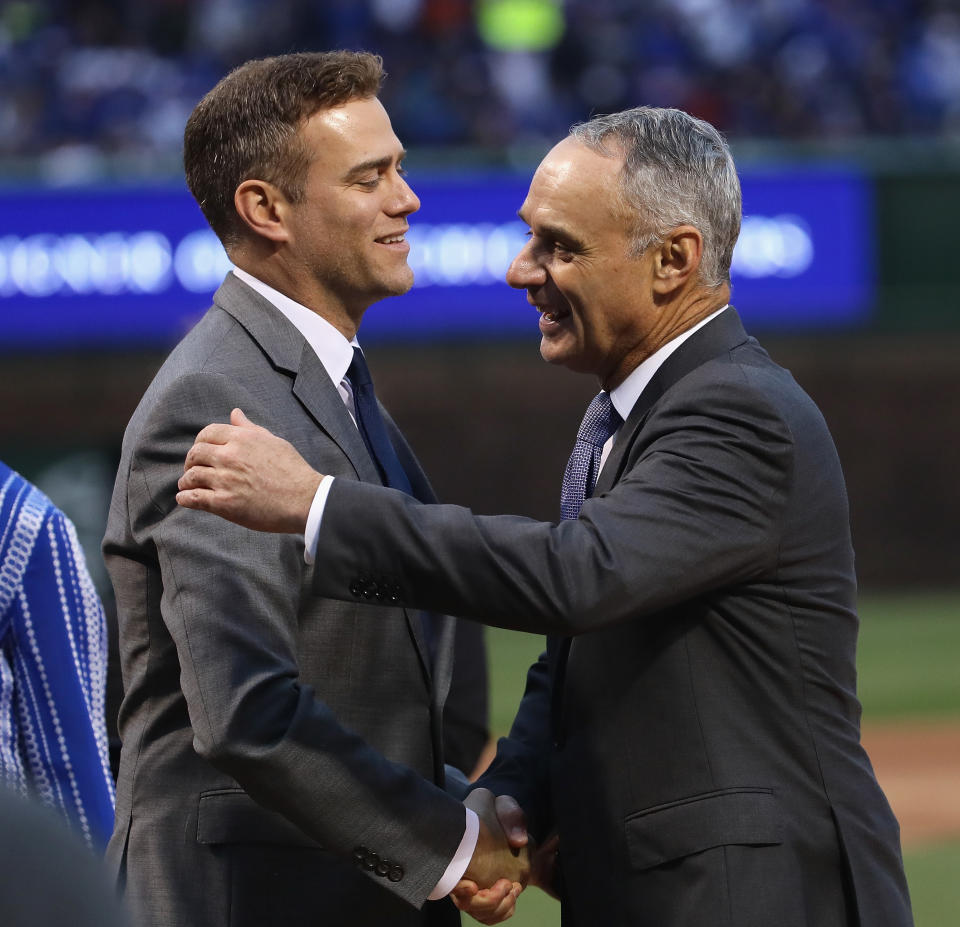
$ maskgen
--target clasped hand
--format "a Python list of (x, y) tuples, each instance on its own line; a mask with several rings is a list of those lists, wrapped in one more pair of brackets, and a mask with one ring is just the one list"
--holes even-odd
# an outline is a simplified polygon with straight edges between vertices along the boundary
[(553, 878), (552, 865), (556, 852), (556, 840), (551, 840), (538, 849), (527, 833), (524, 812), (511, 796), (494, 796), (489, 790), (481, 788), (471, 792), (465, 801), (466, 805), (478, 814), (480, 830), (475, 853), (462, 879), (450, 895), (457, 907), (483, 924), (497, 924), (513, 915), (518, 896), (529, 883), (547, 889)]

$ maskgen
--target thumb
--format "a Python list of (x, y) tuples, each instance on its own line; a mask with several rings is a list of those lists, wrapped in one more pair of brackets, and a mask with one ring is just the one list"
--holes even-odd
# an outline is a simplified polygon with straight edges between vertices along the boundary
[(234, 408), (231, 413), (230, 418), (230, 423), (235, 426), (241, 427), (246, 426), (253, 426), (253, 423), (251, 422), (240, 408)]
[(495, 806), (499, 822), (505, 833), (511, 846), (517, 848), (525, 846), (528, 842), (528, 836), (526, 828), (526, 817), (518, 802), (513, 797), (506, 795), (496, 796)]

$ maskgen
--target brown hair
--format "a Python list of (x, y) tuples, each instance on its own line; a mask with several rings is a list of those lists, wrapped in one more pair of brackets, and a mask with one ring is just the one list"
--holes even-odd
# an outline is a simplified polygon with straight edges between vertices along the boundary
[(275, 184), (292, 203), (302, 199), (309, 158), (300, 141), (298, 131), (304, 121), (316, 113), (358, 99), (372, 98), (378, 94), (384, 75), (381, 57), (365, 52), (334, 51), (321, 53), (296, 53), (246, 62), (224, 77), (197, 105), (186, 124), (184, 139), (184, 164), (187, 184), (209, 224), (225, 246), (237, 242), (244, 228), (234, 208), (234, 193), (241, 182), (253, 178)]

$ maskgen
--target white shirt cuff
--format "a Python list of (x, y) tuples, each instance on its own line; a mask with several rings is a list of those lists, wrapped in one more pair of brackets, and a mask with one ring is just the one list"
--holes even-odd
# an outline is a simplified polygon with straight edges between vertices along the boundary
[(469, 808), (465, 808), (466, 816), (466, 827), (464, 835), (454, 857), (434, 889), (427, 898), (432, 901), (441, 899), (447, 896), (462, 878), (473, 856), (479, 836), (479, 820), (477, 814)]
[(318, 486), (309, 512), (304, 535), (305, 546), (304, 553), (304, 559), (307, 564), (313, 564), (316, 554), (321, 522), (327, 499), (334, 477), (329, 475), (325, 475)]

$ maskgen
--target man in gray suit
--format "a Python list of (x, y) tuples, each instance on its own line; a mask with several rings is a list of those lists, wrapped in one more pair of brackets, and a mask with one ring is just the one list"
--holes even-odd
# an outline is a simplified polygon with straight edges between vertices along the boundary
[[(445, 791), (440, 715), (452, 672), (453, 618), (422, 625), (420, 614), (394, 603), (382, 614), (367, 601), (345, 604), (315, 597), (301, 539), (255, 533), (174, 504), (182, 460), (199, 429), (241, 400), (253, 415), (290, 441), (313, 466), (347, 480), (398, 485), (424, 501), (433, 498), (425, 477), (397, 429), (376, 402), (355, 333), (372, 302), (410, 289), (405, 232), (419, 202), (403, 178), (403, 149), (377, 96), (382, 76), (380, 60), (367, 53), (294, 54), (248, 63), (226, 77), (197, 106), (184, 132), (187, 183), (235, 266), (214, 297), (214, 305), (167, 359), (139, 405), (126, 432), (103, 550), (117, 597), (125, 694), (119, 723), (122, 742), (115, 830), (107, 856), (142, 927), (456, 924), (460, 916), (445, 896), (464, 873), (489, 885), (501, 874), (500, 896), (508, 909), (525, 876), (488, 805), (474, 813)], [(391, 588), (371, 585), (368, 596), (389, 601)]]
[[(640, 108), (578, 125), (540, 164), (520, 213), (531, 234), (507, 275), (539, 311), (544, 359), (597, 377), (602, 389), (585, 416), (564, 480), (558, 525), (509, 516), (479, 517), (460, 507), (421, 505), (406, 496), (310, 472), (285, 443), (249, 424), (207, 427), (188, 456), (179, 501), (266, 530), (303, 532), (311, 511), (310, 545), (318, 534), (316, 592), (350, 601), (364, 575), (394, 585), (400, 600), (519, 630), (548, 633), (547, 653), (531, 669), (519, 713), (482, 785), (518, 798), (534, 836), (560, 835), (554, 878), (563, 902), (564, 924), (645, 927), (908, 927), (912, 922), (896, 823), (859, 741), (860, 707), (855, 694), (856, 590), (845, 485), (832, 439), (815, 404), (745, 331), (729, 300), (729, 266), (740, 223), (740, 189), (728, 147), (713, 127), (676, 110)], [(281, 509), (265, 507), (279, 470), (294, 490)]]

